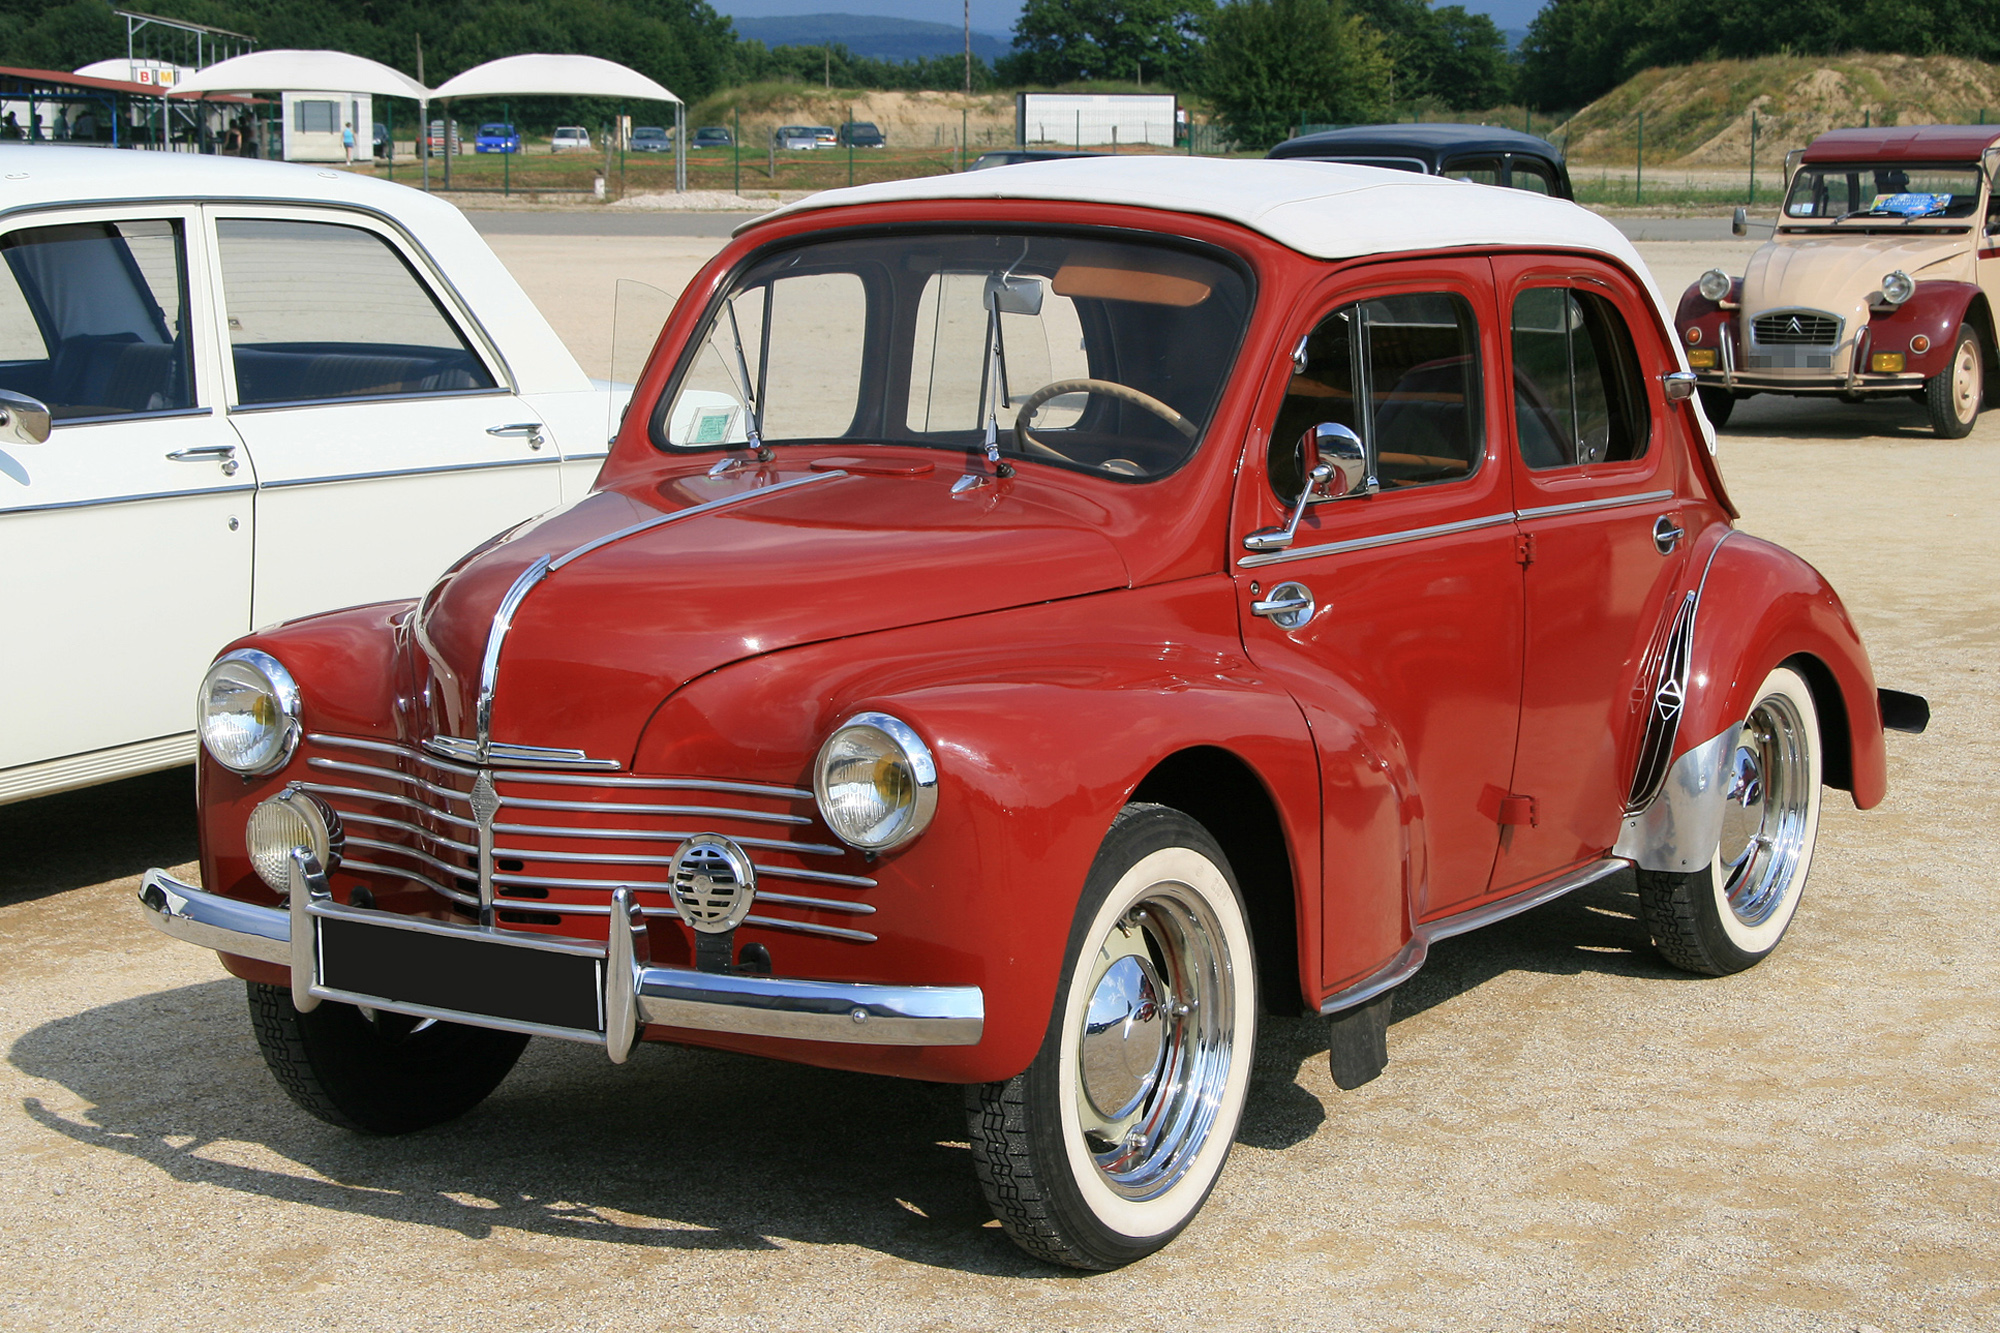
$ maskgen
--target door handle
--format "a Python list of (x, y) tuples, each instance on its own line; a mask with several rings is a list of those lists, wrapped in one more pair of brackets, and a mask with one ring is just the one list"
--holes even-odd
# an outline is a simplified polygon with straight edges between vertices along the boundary
[(540, 450), (545, 442), (542, 423), (536, 422), (525, 422), (496, 426), (487, 428), (487, 434), (498, 437), (525, 438), (531, 449)]
[(1269, 619), (1280, 628), (1290, 630), (1301, 628), (1311, 621), (1316, 609), (1314, 597), (1309, 588), (1298, 582), (1286, 582), (1273, 587), (1268, 598), (1251, 602), (1252, 614)]
[(168, 460), (183, 462), (214, 461), (219, 462), (224, 475), (233, 476), (240, 469), (235, 457), (236, 447), (228, 444), (189, 447), (169, 452), (165, 456)]
[(1653, 540), (1657, 551), (1663, 556), (1672, 553), (1677, 547), (1685, 534), (1672, 515), (1660, 515), (1653, 526)]

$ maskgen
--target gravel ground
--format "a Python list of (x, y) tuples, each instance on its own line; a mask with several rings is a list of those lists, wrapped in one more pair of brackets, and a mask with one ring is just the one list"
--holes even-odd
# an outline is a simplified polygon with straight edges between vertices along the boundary
[[(1985, 929), (2000, 850), (1994, 783), (2000, 654), (2000, 413), (1962, 443), (1930, 440), (1914, 404), (1848, 407), (1761, 399), (1740, 406), (1722, 450), (1745, 528), (1791, 545), (1829, 574), (1864, 631), (1883, 683), (1928, 694), (1936, 716), (1926, 737), (1891, 737), (1891, 797), (1867, 814), (1829, 793), (1808, 897), (1780, 953), (1736, 978), (1699, 980), (1666, 969), (1646, 944), (1628, 884), (1615, 880), (1440, 948), (1399, 998), (1388, 1074), (1354, 1093), (1332, 1087), (1318, 1022), (1274, 1020), (1263, 1031), (1252, 1103), (1233, 1159), (1209, 1205), (1175, 1246), (1123, 1272), (1089, 1277), (1043, 1269), (1009, 1246), (983, 1212), (953, 1090), (652, 1046), (618, 1069), (587, 1048), (538, 1041), (494, 1097), (461, 1122), (398, 1140), (362, 1139), (310, 1121), (286, 1102), (256, 1056), (241, 992), (208, 954), (148, 933), (130, 900), (146, 864), (191, 867), (190, 780), (180, 771), (0, 811), (0, 1202), (10, 1254), (0, 1277), (0, 1326), (9, 1329), (904, 1329), (1067, 1328), (1393, 1330), (1982, 1330), (1999, 1324), (2000, 947)], [(1647, 250), (1668, 290), (1733, 250), (1682, 244)], [(560, 282), (563, 262), (544, 272), (513, 250), (530, 290)]]

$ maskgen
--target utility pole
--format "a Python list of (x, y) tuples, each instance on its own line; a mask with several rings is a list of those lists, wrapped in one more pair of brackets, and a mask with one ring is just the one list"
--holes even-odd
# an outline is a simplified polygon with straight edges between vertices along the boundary
[(972, 91), (971, 84), (970, 16), (970, 0), (964, 0), (964, 92), (968, 99)]

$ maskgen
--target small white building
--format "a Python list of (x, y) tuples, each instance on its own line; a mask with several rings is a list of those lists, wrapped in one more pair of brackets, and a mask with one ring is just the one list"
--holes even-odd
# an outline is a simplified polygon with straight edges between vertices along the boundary
[(285, 91), (281, 93), (283, 133), (283, 159), (293, 161), (344, 161), (347, 157), (343, 141), (343, 129), (353, 130), (355, 161), (366, 160), (372, 151), (374, 114), (371, 93), (300, 92)]
[(1025, 147), (1084, 148), (1137, 145), (1171, 149), (1175, 141), (1177, 98), (1170, 94), (1081, 94), (1024, 92), (1017, 94), (1017, 143)]

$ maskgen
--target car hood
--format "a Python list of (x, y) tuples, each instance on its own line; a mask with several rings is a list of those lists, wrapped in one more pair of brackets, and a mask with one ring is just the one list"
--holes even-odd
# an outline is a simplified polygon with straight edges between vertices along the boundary
[(715, 478), (699, 472), (627, 483), (505, 534), (449, 571), (424, 598), (410, 636), (409, 734), (475, 739), (482, 666), (497, 638), (490, 737), (493, 742), (580, 750), (590, 757), (629, 763), (645, 720), (680, 685), (732, 662), (806, 643), (988, 612), (1125, 586), (1130, 575), (1095, 506), (1065, 491), (1006, 483), (953, 494), (957, 471), (916, 462), (917, 476), (840, 471), (839, 465), (880, 466), (859, 460), (823, 460), (816, 468), (742, 468)]
[[(1821, 309), (1865, 324), (1867, 306), (1879, 295), (1882, 277), (1898, 268), (1919, 279), (1969, 277), (1968, 242), (1964, 236), (1911, 235), (1893, 236), (1848, 234), (1835, 236), (1785, 237), (1760, 247), (1746, 267), (1741, 299), (1742, 307), (1751, 317), (1770, 309)], [(1967, 273), (1957, 271), (1960, 264), (1967, 265)]]

